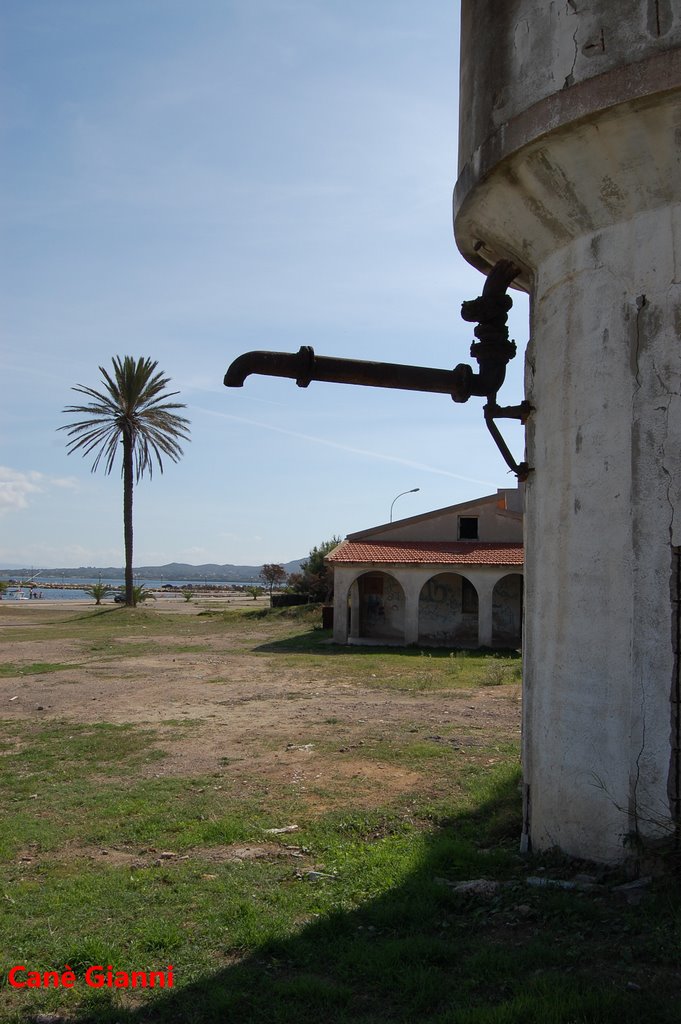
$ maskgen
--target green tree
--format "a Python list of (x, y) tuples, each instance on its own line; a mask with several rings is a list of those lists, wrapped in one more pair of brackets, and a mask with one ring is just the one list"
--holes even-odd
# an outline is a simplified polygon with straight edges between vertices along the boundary
[(259, 575), (269, 589), (269, 595), (271, 600), (273, 588), (284, 583), (287, 578), (287, 574), (283, 566), (279, 564), (264, 564), (261, 569)]
[(96, 605), (101, 605), (102, 598), (108, 595), (113, 589), (111, 586), (99, 582), (94, 584), (88, 585), (83, 588), (85, 592), (95, 599)]
[(67, 450), (69, 454), (79, 450), (84, 457), (97, 452), (91, 469), (94, 473), (102, 462), (107, 475), (113, 470), (118, 450), (122, 448), (123, 510), (125, 561), (125, 604), (135, 606), (133, 575), (133, 489), (146, 473), (151, 480), (154, 462), (163, 473), (162, 455), (177, 463), (182, 455), (180, 439), (189, 439), (189, 421), (176, 413), (186, 405), (168, 400), (180, 392), (165, 391), (170, 379), (157, 369), (157, 362), (145, 357), (117, 356), (112, 358), (113, 374), (99, 366), (104, 388), (102, 392), (78, 384), (72, 389), (92, 400), (88, 404), (68, 406), (62, 412), (85, 417), (59, 428), (68, 434)]
[(289, 583), (295, 592), (307, 594), (312, 601), (328, 603), (333, 599), (333, 574), (325, 562), (326, 555), (341, 542), (341, 538), (335, 536), (329, 540), (313, 548), (308, 557), (301, 565), (299, 573), (293, 574), (289, 577)]
[(251, 595), (254, 601), (263, 593), (263, 588), (256, 585), (249, 585), (244, 588), (247, 593)]
[[(135, 606), (149, 600), (156, 600), (155, 596), (152, 592), (147, 590), (143, 584), (133, 585), (133, 596), (132, 605)], [(125, 604), (128, 604), (127, 599)]]

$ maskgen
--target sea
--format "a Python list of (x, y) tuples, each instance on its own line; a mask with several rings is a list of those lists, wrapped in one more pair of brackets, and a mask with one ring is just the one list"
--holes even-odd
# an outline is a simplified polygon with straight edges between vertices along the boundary
[[(124, 580), (120, 578), (110, 579), (103, 577), (66, 577), (62, 580), (57, 576), (33, 576), (31, 582), (35, 585), (31, 587), (10, 584), (3, 596), (3, 600), (16, 600), (27, 599), (30, 590), (34, 596), (30, 600), (82, 600), (91, 597), (82, 587), (100, 583), (111, 586), (115, 592), (124, 588)], [(242, 587), (253, 584), (262, 585), (262, 581), (254, 580), (226, 581), (208, 580), (204, 577), (195, 579), (135, 579), (135, 585), (142, 585), (148, 590), (159, 590), (164, 586), (171, 585), (179, 590), (191, 588), (203, 593), (203, 588)], [(110, 593), (104, 600), (111, 600), (114, 593)], [(50, 586), (44, 587), (47, 582)]]

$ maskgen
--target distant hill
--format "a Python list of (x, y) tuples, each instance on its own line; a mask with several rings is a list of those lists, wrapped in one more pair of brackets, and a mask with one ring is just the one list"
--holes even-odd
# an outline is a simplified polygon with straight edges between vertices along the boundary
[[(213, 563), (198, 565), (174, 562), (159, 566), (136, 566), (134, 570), (136, 579), (199, 580), (223, 582), (227, 581), (246, 583), (259, 580), (259, 574), (262, 566), (225, 564), (221, 565)], [(55, 577), (61, 579), (102, 577), (106, 579), (124, 579), (124, 567), (104, 567), (82, 566), (77, 567), (44, 569), (38, 574), (43, 578)], [(0, 569), (0, 578), (14, 577), (25, 579), (35, 574), (37, 570), (24, 568)], [(285, 570), (288, 574), (299, 571), (303, 558), (283, 563)]]

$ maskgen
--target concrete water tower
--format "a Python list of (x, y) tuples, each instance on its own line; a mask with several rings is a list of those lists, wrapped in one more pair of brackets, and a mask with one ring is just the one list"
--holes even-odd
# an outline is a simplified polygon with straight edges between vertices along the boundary
[(615, 862), (628, 858), (628, 839), (678, 838), (681, 792), (679, 739), (681, 528), (681, 4), (675, 0), (462, 0), (460, 155), (454, 201), (456, 242), (466, 259), (484, 272), (500, 258), (511, 259), (523, 272), (516, 282), (531, 295), (530, 340), (526, 355), (526, 397), (534, 408), (527, 425), (526, 552), (524, 747), (525, 838), (535, 851), (556, 846), (571, 855)]

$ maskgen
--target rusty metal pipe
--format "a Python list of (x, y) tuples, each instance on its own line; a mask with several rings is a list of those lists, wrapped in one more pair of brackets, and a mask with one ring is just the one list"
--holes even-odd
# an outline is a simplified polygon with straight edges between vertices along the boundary
[(249, 374), (257, 374), (295, 379), (298, 386), (307, 387), (312, 380), (453, 395), (456, 391), (457, 381), (454, 371), (427, 367), (318, 356), (310, 346), (304, 346), (296, 353), (257, 351), (248, 352), (240, 356), (230, 365), (223, 380), (226, 387), (241, 387)]
[(507, 364), (516, 354), (516, 344), (508, 339), (507, 316), (513, 302), (506, 293), (510, 284), (520, 271), (510, 260), (499, 260), (490, 271), (481, 296), (462, 304), (462, 319), (479, 325), (473, 330), (477, 340), (471, 345), (471, 356), (478, 362), (479, 372), (475, 372), (469, 364), (460, 364), (452, 370), (447, 370), (418, 366), (316, 356), (311, 346), (302, 346), (297, 353), (254, 351), (245, 353), (232, 362), (223, 378), (226, 387), (242, 387), (250, 373), (294, 379), (299, 387), (307, 387), (312, 380), (434, 393), (448, 394), (455, 402), (464, 403), (472, 396), (486, 397), (485, 422), (507, 465), (523, 481), (531, 471), (525, 462), (516, 463), (495, 422), (495, 418), (517, 418), (524, 424), (532, 409), (526, 401), (515, 407), (499, 407), (495, 398), (504, 381)]
[(513, 279), (521, 272), (510, 260), (500, 260), (494, 266), (487, 277), (482, 294), (477, 299), (466, 301), (462, 304), (461, 316), (465, 321), (479, 323), (473, 332), (478, 340), (471, 345), (471, 355), (479, 363), (479, 372), (475, 374), (469, 365), (461, 364), (455, 369), (461, 382), (456, 401), (465, 402), (472, 396), (486, 397), (494, 403), (498, 392), (504, 383), (507, 365), (517, 352), (515, 342), (508, 340), (507, 315), (513, 304), (506, 292)]

